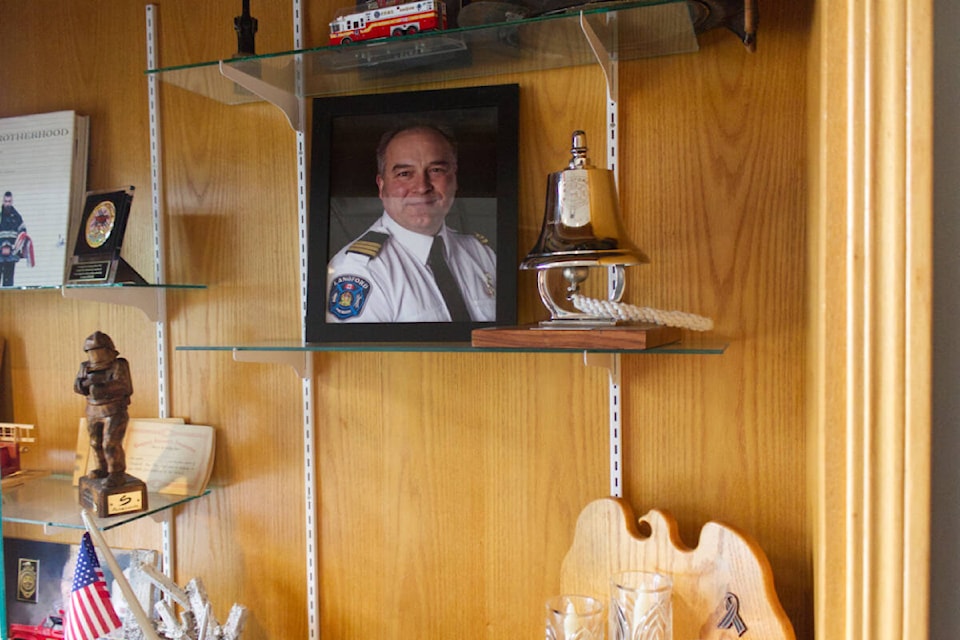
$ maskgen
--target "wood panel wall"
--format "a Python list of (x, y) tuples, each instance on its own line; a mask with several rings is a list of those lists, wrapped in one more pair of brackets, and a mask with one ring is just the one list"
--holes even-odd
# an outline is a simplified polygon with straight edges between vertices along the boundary
[[(800, 638), (812, 637), (813, 535), (809, 520), (804, 393), (806, 63), (812, 2), (763, 2), (758, 52), (750, 54), (726, 31), (705, 33), (698, 53), (621, 64), (621, 199), (628, 231), (653, 262), (628, 273), (628, 302), (709, 314), (730, 346), (722, 356), (631, 355), (623, 357), (624, 495), (639, 513), (654, 507), (674, 513), (690, 546), (706, 520), (722, 520), (755, 537), (770, 557), (780, 596)], [(320, 627), (324, 638), (510, 638), (540, 635), (542, 601), (559, 588), (559, 569), (581, 507), (608, 492), (607, 373), (570, 354), (338, 353), (314, 357), (311, 416), (316, 434)], [(295, 136), (279, 111), (265, 104), (227, 107), (169, 85), (160, 86), (164, 195), (167, 230), (167, 281), (205, 283), (208, 289), (169, 295), (168, 337), (172, 345), (225, 345), (300, 338)], [(232, 362), (228, 353), (170, 351), (170, 414), (218, 427), (216, 493), (176, 512), (176, 579), (203, 578), (221, 617), (234, 601), (251, 608), (247, 639), (308, 637), (301, 381), (288, 366)], [(123, 0), (0, 2), (0, 117), (65, 108), (92, 115), (90, 187), (138, 186), (127, 251), (133, 264), (151, 277), (148, 125), (144, 5)], [(37, 424), (41, 440), (28, 459), (33, 466), (69, 470), (82, 402), (70, 389), (86, 334), (106, 330), (134, 367), (134, 416), (157, 415), (155, 328), (137, 310), (61, 299), (56, 292), (0, 292), (0, 332), (6, 337), (13, 396), (11, 420)], [(546, 175), (566, 164), (570, 131), (583, 127), (599, 145), (605, 100), (599, 69), (589, 67), (488, 79), (521, 84), (520, 252), (532, 246), (541, 222)], [(236, 46), (232, 24), (239, 2), (158, 1), (160, 63), (166, 67), (229, 56)], [(253, 3), (259, 52), (292, 47), (292, 9), (287, 3)], [(334, 2), (306, 6), (306, 44), (321, 44)], [(520, 274), (521, 319), (542, 317), (532, 277)], [(117, 545), (157, 545), (147, 525), (113, 533)]]

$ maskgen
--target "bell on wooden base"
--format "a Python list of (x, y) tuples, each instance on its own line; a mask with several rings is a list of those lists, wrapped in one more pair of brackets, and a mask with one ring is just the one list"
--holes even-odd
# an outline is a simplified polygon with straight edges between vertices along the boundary
[(551, 318), (540, 323), (543, 327), (586, 326), (608, 326), (618, 324), (617, 319), (599, 317), (564, 307), (562, 302), (557, 300), (548, 274), (559, 271), (566, 283), (565, 296), (567, 301), (578, 291), (592, 269), (605, 268), (609, 277), (608, 298), (611, 302), (620, 302), (625, 286), (624, 267), (649, 263), (647, 256), (629, 240), (623, 228), (619, 213), (619, 203), (613, 172), (593, 166), (587, 156), (586, 135), (583, 131), (574, 131), (572, 138), (571, 159), (567, 168), (551, 174), (548, 178), (544, 218), (539, 239), (519, 267), (525, 270), (538, 270), (538, 288), (542, 302), (551, 314)]

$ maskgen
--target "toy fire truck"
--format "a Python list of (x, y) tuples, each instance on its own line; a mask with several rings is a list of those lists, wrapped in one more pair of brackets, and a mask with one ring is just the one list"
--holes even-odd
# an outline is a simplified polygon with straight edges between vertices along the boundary
[(386, 0), (374, 0), (363, 5), (340, 9), (330, 25), (330, 45), (336, 45), (367, 40), (414, 34), (420, 32), (447, 28), (446, 11), (444, 0), (422, 0), (392, 4)]
[(10, 640), (62, 640), (65, 636), (63, 624), (64, 613), (61, 609), (57, 615), (49, 615), (41, 624), (35, 625), (29, 625), (14, 623), (10, 623)]
[(26, 435), (33, 429), (33, 425), (9, 423), (0, 423), (0, 470), (4, 479), (21, 471), (20, 455), (22, 444), (34, 442), (34, 438)]

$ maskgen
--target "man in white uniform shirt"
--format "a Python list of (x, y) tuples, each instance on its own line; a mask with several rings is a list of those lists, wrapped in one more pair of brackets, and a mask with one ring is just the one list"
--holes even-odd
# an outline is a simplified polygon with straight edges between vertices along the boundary
[(384, 134), (377, 151), (378, 174), (376, 178), (384, 213), (365, 233), (339, 251), (328, 263), (327, 322), (466, 322), (494, 321), (496, 316), (496, 256), (483, 238), (452, 229), (444, 223), (454, 201), (457, 187), (457, 155), (454, 141), (438, 128), (428, 125), (415, 125)]

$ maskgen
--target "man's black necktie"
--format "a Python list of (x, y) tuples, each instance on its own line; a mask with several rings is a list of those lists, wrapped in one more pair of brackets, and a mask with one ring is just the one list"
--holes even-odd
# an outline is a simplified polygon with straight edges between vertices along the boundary
[(427, 263), (431, 269), (453, 322), (470, 322), (470, 316), (459, 288), (450, 270), (445, 257), (444, 242), (442, 236), (435, 236), (428, 258)]

